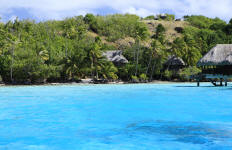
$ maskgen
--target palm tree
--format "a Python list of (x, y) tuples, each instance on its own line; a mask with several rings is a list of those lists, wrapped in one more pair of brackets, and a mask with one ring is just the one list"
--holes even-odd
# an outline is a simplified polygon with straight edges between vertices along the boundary
[(119, 78), (118, 77), (115, 73), (118, 71), (116, 67), (111, 63), (113, 62), (107, 62), (104, 67), (101, 73), (102, 73), (103, 77), (106, 79), (111, 79), (115, 80)]
[(83, 64), (85, 57), (85, 55), (81, 52), (83, 51), (79, 51), (75, 53), (71, 56), (67, 56), (65, 59), (65, 71), (67, 72), (65, 72), (68, 77), (69, 81), (70, 79), (72, 80), (76, 77), (80, 78), (83, 77), (83, 68), (84, 64)]
[(136, 57), (136, 65), (135, 76), (137, 76), (138, 68), (139, 60), (140, 46), (141, 39), (142, 41), (146, 39), (148, 35), (147, 28), (144, 26), (138, 26), (137, 29), (135, 37), (136, 39), (136, 43), (138, 44), (137, 49), (136, 53), (135, 51)]
[[(89, 58), (91, 62), (91, 67), (92, 75), (93, 77), (95, 73), (96, 77), (97, 80), (99, 77), (99, 71), (102, 70), (103, 66), (104, 68), (105, 57), (103, 57), (102, 52), (100, 49), (101, 49), (101, 39), (98, 37), (96, 37), (92, 47), (90, 51), (89, 52)], [(94, 74), (93, 72), (94, 70)]]
[(68, 81), (69, 79), (73, 80), (76, 73), (77, 75), (78, 71), (78, 68), (74, 60), (73, 61), (71, 57), (66, 57), (66, 67), (67, 65), (66, 69), (66, 73), (68, 76)]
[[(98, 71), (101, 70), (104, 65), (103, 62), (104, 57), (102, 56), (102, 52), (99, 50), (97, 45), (95, 44), (93, 45), (95, 45), (93, 49), (90, 51), (89, 56), (90, 54), (91, 66), (91, 70), (95, 72), (96, 74), (96, 79), (100, 78), (99, 77)], [(92, 75), (94, 74), (93, 72)]]
[(152, 49), (153, 47), (152, 55), (151, 55), (153, 59), (153, 63), (151, 72), (150, 77), (150, 81), (154, 80), (153, 79), (153, 75), (155, 70), (155, 66), (161, 65), (159, 67), (162, 65), (164, 56), (164, 46), (158, 41), (154, 40), (152, 43)]

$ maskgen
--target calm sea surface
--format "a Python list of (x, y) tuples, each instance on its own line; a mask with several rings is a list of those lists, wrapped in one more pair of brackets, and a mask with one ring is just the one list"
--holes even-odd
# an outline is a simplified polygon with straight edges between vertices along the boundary
[(134, 85), (84, 85), (38, 86), (0, 87), (0, 150), (232, 150), (232, 84), (227, 87), (213, 87), (209, 84), (202, 84), (202, 87), (196, 87), (196, 84), (142, 84)]

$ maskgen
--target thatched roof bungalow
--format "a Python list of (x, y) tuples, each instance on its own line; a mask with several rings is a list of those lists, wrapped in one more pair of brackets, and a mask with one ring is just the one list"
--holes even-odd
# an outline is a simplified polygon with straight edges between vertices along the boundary
[[(217, 86), (223, 86), (223, 79), (225, 83), (224, 85), (227, 86), (227, 79), (232, 77), (232, 44), (218, 44), (210, 50), (206, 55), (201, 58), (197, 64), (197, 66), (202, 68), (202, 73), (197, 76), (196, 77), (198, 87), (200, 84), (200, 80), (203, 79), (208, 79), (213, 85)], [(220, 79), (220, 84), (218, 85), (217, 83), (217, 79)]]
[(122, 50), (110, 50), (112, 51), (107, 51), (103, 53), (103, 57), (104, 55), (107, 59), (107, 60), (112, 62), (116, 65), (120, 65), (128, 63), (128, 61), (122, 54)]
[(164, 62), (165, 69), (180, 69), (184, 67), (185, 66), (185, 62), (179, 57), (177, 57), (174, 55), (171, 56), (170, 55), (165, 63)]
[(197, 64), (200, 68), (201, 66), (203, 70), (202, 74), (213, 74), (228, 75), (232, 75), (232, 44), (218, 44), (214, 47), (202, 58), (200, 60)]
[(210, 50), (203, 58), (201, 58), (197, 65), (200, 66), (217, 66), (232, 65), (232, 44), (218, 44)]

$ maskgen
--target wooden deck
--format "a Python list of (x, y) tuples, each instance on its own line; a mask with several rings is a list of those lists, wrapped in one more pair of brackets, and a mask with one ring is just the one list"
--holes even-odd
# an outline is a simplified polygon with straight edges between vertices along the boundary
[(206, 80), (210, 82), (215, 86), (227, 86), (227, 80), (230, 78), (232, 78), (232, 75), (228, 75), (216, 74), (201, 74), (197, 75), (193, 77), (197, 82), (197, 86), (200, 86), (200, 82), (203, 80)]

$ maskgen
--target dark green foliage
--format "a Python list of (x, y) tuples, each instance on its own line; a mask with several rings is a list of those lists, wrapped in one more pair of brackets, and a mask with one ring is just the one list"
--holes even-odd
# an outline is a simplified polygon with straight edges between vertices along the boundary
[(55, 81), (67, 81), (71, 80), (73, 81), (81, 78), (90, 77), (102, 77), (115, 79), (118, 77), (113, 73), (117, 73), (117, 69), (113, 68), (113, 64), (106, 61), (102, 56), (102, 52), (101, 41), (98, 37), (94, 40), (89, 39), (86, 35), (88, 29), (85, 20), (82, 16), (77, 16), (79, 17), (68, 18), (62, 21), (51, 21), (36, 23), (32, 21), (26, 20), (11, 22), (9, 22), (0, 28), (0, 48), (1, 52), (0, 59), (0, 72), (5, 82), (22, 84), (31, 83), (42, 83), (46, 81), (54, 82)]
[(232, 33), (232, 19), (231, 19), (228, 25), (226, 25), (224, 29), (226, 34), (229, 35), (231, 35)]
[(217, 18), (213, 19), (208, 18), (203, 16), (188, 16), (187, 15), (186, 20), (190, 22), (193, 26), (189, 26), (185, 27), (182, 34), (183, 36), (182, 38), (178, 38), (173, 42), (172, 46), (172, 50), (174, 54), (180, 57), (190, 66), (196, 65), (196, 62), (204, 55), (213, 47), (217, 44), (226, 44), (231, 42), (229, 40), (228, 42), (227, 30), (225, 30), (228, 25), (223, 21)]
[(158, 37), (160, 33), (161, 34), (165, 32), (166, 31), (163, 25), (162, 24), (158, 24), (157, 28), (156, 29), (156, 34)]
[[(184, 78), (196, 69), (191, 67), (196, 65), (197, 61), (215, 45), (221, 43), (227, 44), (232, 43), (232, 20), (229, 24), (217, 18), (212, 19), (202, 16), (188, 16), (184, 18), (191, 24), (180, 30), (180, 36), (173, 41), (168, 41), (166, 34), (166, 30), (162, 24), (158, 24), (153, 38), (149, 39), (149, 34), (147, 25), (137, 16), (127, 14), (123, 15), (119, 14), (103, 16), (96, 16), (92, 14), (88, 14), (84, 16), (79, 16), (65, 19), (61, 21), (49, 21), (37, 23), (33, 21), (16, 19), (14, 22), (0, 23), (0, 76), (4, 82), (22, 84), (50, 82), (77, 81), (83, 78), (89, 78), (114, 80), (118, 79), (127, 80), (138, 80), (143, 81), (155, 79), (170, 79), (173, 75), (171, 70), (167, 71), (163, 70), (163, 65), (169, 55), (175, 55), (182, 58), (189, 68), (181, 70), (180, 77)], [(128, 64), (117, 66), (107, 60), (102, 54), (104, 51), (118, 49), (117, 44), (112, 42), (129, 37), (133, 39), (132, 46), (124, 46), (123, 55), (129, 60)], [(175, 16), (166, 14), (165, 20), (174, 20)], [(151, 19), (155, 16), (149, 16), (145, 19)]]
[(158, 26), (156, 28), (156, 34), (155, 38), (157, 38), (157, 39), (162, 36), (163, 36), (166, 30), (165, 29), (163, 25), (162, 24), (158, 24)]
[(85, 23), (89, 25), (90, 30), (91, 30), (96, 33), (98, 33), (97, 19), (96, 18), (93, 14), (86, 14), (84, 18)]
[(202, 57), (201, 52), (199, 50), (199, 46), (193, 38), (192, 36), (188, 35), (187, 35), (183, 38), (177, 38), (173, 43), (172, 48), (173, 54), (177, 56), (182, 58), (186, 64), (190, 66), (195, 65), (196, 65), (197, 61)]
[(195, 15), (191, 16), (185, 17), (186, 21), (190, 22), (190, 24), (196, 27), (201, 29), (204, 28), (209, 28), (213, 25), (218, 24), (216, 25), (221, 25), (226, 24), (225, 21), (221, 20), (218, 18), (213, 19), (203, 16), (199, 15), (201, 16), (196, 16)]
[(174, 21), (175, 19), (175, 15), (171, 14), (166, 14), (167, 18), (164, 20), (170, 21)]
[(146, 17), (145, 16), (144, 20), (154, 20), (155, 18), (155, 16), (153, 15), (151, 15)]
[(164, 14), (157, 15), (157, 19), (160, 20), (170, 21), (174, 21), (175, 19), (175, 15), (171, 14), (166, 14), (168, 13)]
[(183, 28), (181, 27), (175, 27), (175, 31), (178, 33), (183, 33)]
[(202, 71), (198, 68), (194, 66), (192, 67), (193, 66), (189, 67), (188, 67), (180, 70), (179, 74), (180, 78), (180, 80), (185, 81), (189, 81), (190, 80), (190, 76), (195, 75), (196, 75)]

